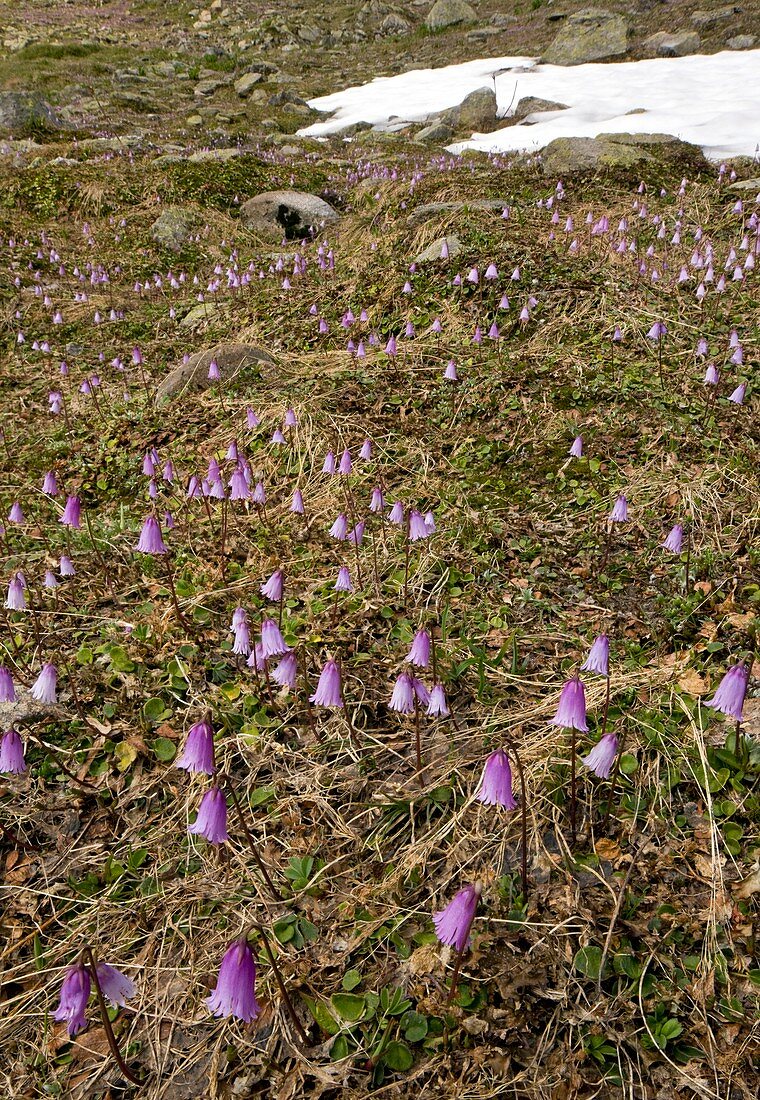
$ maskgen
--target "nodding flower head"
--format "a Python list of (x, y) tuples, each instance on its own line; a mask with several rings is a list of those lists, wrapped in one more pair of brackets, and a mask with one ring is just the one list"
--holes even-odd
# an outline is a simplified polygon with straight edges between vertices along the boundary
[(87, 1026), (87, 1021), (85, 1013), (91, 989), (90, 975), (84, 964), (79, 963), (69, 968), (64, 979), (61, 990), (59, 1004), (54, 1014), (54, 1019), (58, 1021), (67, 1021), (69, 1037), (73, 1037)]
[(320, 674), (319, 680), (314, 694), (310, 696), (310, 701), (318, 705), (334, 708), (342, 708), (343, 704), (340, 671), (336, 662), (332, 659), (328, 659), (325, 664)]
[(437, 937), (442, 943), (452, 946), (460, 953), (470, 944), (470, 932), (481, 894), (480, 884), (466, 886), (459, 891), (444, 909), (433, 914), (433, 920)]
[(30, 690), (32, 697), (39, 702), (43, 704), (50, 705), (57, 703), (57, 669), (53, 663), (48, 662), (43, 665), (41, 672)]
[(212, 786), (202, 797), (195, 823), (188, 826), (188, 832), (195, 835), (201, 835), (209, 842), (215, 845), (222, 844), (229, 840), (227, 829), (227, 806), (225, 794), (218, 786)]
[(189, 728), (183, 752), (174, 763), (176, 767), (194, 773), (213, 775), (215, 770), (213, 732), (211, 724), (204, 719)]
[(19, 735), (14, 729), (10, 729), (5, 732), (0, 741), (0, 773), (13, 774), (20, 774), (26, 772), (23, 744)]
[(582, 682), (577, 676), (566, 682), (562, 689), (558, 708), (554, 717), (550, 720), (550, 724), (556, 725), (564, 728), (573, 728), (582, 732), (588, 732), (586, 717), (585, 688)]
[(628, 507), (626, 498), (624, 494), (618, 494), (608, 519), (612, 522), (626, 522), (628, 519)]
[(581, 670), (595, 672), (603, 676), (609, 676), (609, 638), (605, 633), (596, 638), (591, 648), (587, 658), (581, 667)]
[(514, 798), (512, 788), (512, 773), (509, 758), (504, 750), (498, 749), (490, 754), (485, 763), (476, 798), (487, 805), (497, 805), (508, 810), (516, 809), (517, 804)]
[(256, 1019), (260, 1012), (260, 1006), (257, 1000), (255, 988), (256, 978), (256, 967), (252, 951), (244, 935), (233, 942), (227, 949), (221, 963), (216, 986), (205, 1002), (214, 1016), (232, 1016), (246, 1023)]
[(162, 555), (168, 553), (167, 548), (163, 541), (160, 526), (156, 518), (149, 514), (144, 521), (139, 539), (136, 548), (139, 552), (154, 555)]
[(569, 451), (569, 455), (572, 457), (581, 457), (583, 454), (583, 440), (581, 435), (575, 437)]
[(282, 569), (277, 569), (273, 573), (260, 587), (261, 594), (277, 604), (283, 598), (284, 584), (284, 574)]
[(408, 714), (413, 712), (415, 708), (415, 694), (413, 680), (409, 673), (403, 672), (397, 677), (389, 703), (389, 707), (401, 714)]
[(74, 496), (68, 496), (66, 505), (62, 514), (59, 518), (59, 522), (64, 525), (80, 530), (81, 507), (81, 503), (78, 497)]
[(418, 510), (412, 509), (409, 515), (409, 522), (408, 537), (410, 541), (415, 541), (428, 538), (430, 534), (424, 518)]
[(351, 581), (349, 570), (345, 566), (341, 566), (334, 586), (335, 591), (353, 592), (353, 585)]
[(683, 526), (680, 524), (675, 524), (662, 544), (662, 548), (667, 550), (672, 553), (678, 555), (682, 553), (683, 537)]
[(268, 659), (274, 657), (278, 657), (282, 656), (290, 651), (290, 647), (285, 643), (277, 623), (272, 618), (266, 618), (262, 620), (261, 635), (261, 643), (264, 656)]
[(420, 629), (415, 635), (410, 650), (405, 659), (408, 662), (422, 668), (427, 668), (430, 662), (431, 646), (431, 640), (429, 632), (424, 629)]
[(618, 740), (614, 733), (606, 733), (587, 755), (582, 758), (582, 763), (592, 771), (600, 778), (607, 779), (614, 763), (618, 747)]
[(730, 667), (723, 677), (712, 699), (704, 701), (706, 705), (740, 722), (743, 720), (743, 706), (749, 679), (749, 667), (741, 662)]

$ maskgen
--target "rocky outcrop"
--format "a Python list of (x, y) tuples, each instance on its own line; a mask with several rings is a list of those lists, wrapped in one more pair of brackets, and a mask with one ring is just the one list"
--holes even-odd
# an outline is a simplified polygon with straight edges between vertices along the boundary
[(453, 132), (464, 131), (469, 133), (476, 132), (487, 132), (494, 129), (497, 121), (497, 100), (493, 88), (484, 86), (467, 95), (459, 105), (442, 112), (441, 119), (444, 124), (450, 126)]
[(415, 256), (416, 264), (436, 262), (436, 261), (445, 262), (442, 252), (445, 244), (448, 253), (448, 257), (452, 258), (459, 254), (462, 250), (462, 245), (458, 236), (454, 235), (448, 235), (450, 236), (438, 238)]
[(314, 194), (291, 191), (273, 191), (259, 194), (242, 204), (241, 213), (248, 227), (256, 232), (273, 239), (301, 239), (309, 235), (312, 229), (319, 230), (323, 224), (334, 224), (341, 216), (330, 204)]
[(548, 63), (569, 66), (624, 56), (628, 47), (628, 24), (622, 16), (602, 9), (588, 8), (569, 16), (558, 34), (545, 53), (543, 60)]

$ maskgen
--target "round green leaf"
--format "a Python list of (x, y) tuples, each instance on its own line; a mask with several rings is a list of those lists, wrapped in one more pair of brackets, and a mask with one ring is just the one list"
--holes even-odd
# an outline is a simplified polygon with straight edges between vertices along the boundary
[(397, 1072), (404, 1072), (410, 1069), (414, 1061), (414, 1056), (407, 1045), (399, 1041), (391, 1041), (386, 1047), (383, 1055), (383, 1059), (388, 1067)]

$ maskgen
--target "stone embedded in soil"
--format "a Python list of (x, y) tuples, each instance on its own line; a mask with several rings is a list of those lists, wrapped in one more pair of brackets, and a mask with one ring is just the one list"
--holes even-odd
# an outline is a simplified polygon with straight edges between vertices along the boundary
[(152, 239), (162, 247), (177, 253), (189, 242), (199, 223), (197, 212), (181, 207), (167, 207), (159, 216), (153, 224), (150, 231)]
[[(268, 353), (256, 347), (243, 344), (225, 343), (193, 354), (187, 363), (181, 363), (173, 369), (160, 385), (156, 393), (155, 402), (159, 405), (170, 398), (189, 392), (198, 392), (236, 380), (259, 379), (262, 365), (275, 366), (274, 360)], [(221, 378), (215, 382), (208, 379), (209, 366), (212, 360), (216, 360)]]
[(479, 19), (477, 13), (471, 5), (463, 0), (437, 0), (430, 11), (426, 19), (426, 26), (432, 30), (438, 30), (464, 23), (475, 22)]
[(665, 32), (659, 32), (648, 37), (642, 44), (642, 52), (645, 57), (680, 57), (696, 53), (700, 50), (701, 42), (699, 35), (694, 31), (683, 30), (672, 34)]
[(700, 29), (707, 29), (731, 20), (741, 13), (741, 8), (732, 5), (708, 11), (704, 10), (698, 10), (692, 13), (691, 17), (691, 21), (694, 26)]
[(319, 230), (323, 225), (337, 222), (341, 216), (336, 209), (318, 196), (309, 193), (284, 190), (261, 193), (246, 201), (241, 207), (241, 214), (247, 225), (253, 231), (274, 239), (301, 239), (309, 235), (310, 229)]
[(542, 152), (542, 166), (545, 175), (552, 177), (593, 172), (608, 169), (626, 169), (649, 163), (687, 162), (694, 167), (706, 168), (706, 162), (701, 150), (697, 147), (665, 134), (602, 134), (595, 138), (574, 137), (558, 138), (548, 144)]
[(569, 66), (608, 59), (625, 55), (628, 48), (628, 24), (622, 16), (602, 9), (588, 8), (569, 16), (552, 43), (545, 52), (542, 60), (548, 63)]
[(438, 215), (455, 213), (465, 210), (488, 211), (500, 211), (512, 201), (504, 197), (504, 199), (474, 199), (469, 201), (453, 202), (435, 202), (424, 204), (412, 211), (407, 217), (407, 225), (414, 227)]
[(432, 242), (428, 246), (415, 256), (415, 263), (443, 262), (447, 261), (441, 259), (441, 252), (444, 242), (447, 244), (450, 259), (462, 252), (462, 246), (460, 238), (453, 234), (448, 236), (438, 238)]
[(40, 132), (63, 129), (66, 125), (47, 102), (37, 92), (25, 91), (0, 91), (0, 134), (21, 135), (31, 132)]
[(255, 86), (263, 80), (263, 74), (256, 72), (251, 72), (245, 74), (235, 81), (234, 85), (234, 89), (238, 96), (242, 98), (247, 98)]
[(756, 45), (757, 39), (756, 35), (747, 34), (743, 34), (729, 38), (726, 43), (727, 47), (733, 50), (746, 50), (751, 49)]

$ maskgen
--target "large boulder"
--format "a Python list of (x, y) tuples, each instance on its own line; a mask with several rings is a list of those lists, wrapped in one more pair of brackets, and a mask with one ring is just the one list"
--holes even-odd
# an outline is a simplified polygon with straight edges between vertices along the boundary
[(313, 194), (291, 191), (273, 191), (258, 194), (241, 205), (241, 213), (248, 227), (254, 231), (272, 239), (301, 239), (307, 236), (312, 228), (317, 230), (324, 224), (335, 223), (341, 216), (328, 202)]
[(192, 237), (199, 223), (197, 212), (181, 207), (166, 207), (153, 224), (150, 231), (152, 239), (160, 246), (178, 254)]
[[(274, 361), (270, 355), (261, 349), (244, 344), (226, 343), (196, 353), (185, 363), (181, 363), (173, 369), (160, 385), (156, 393), (155, 404), (160, 404), (175, 396), (204, 390), (216, 385), (226, 385), (244, 374), (255, 380), (260, 376), (261, 365), (274, 366)], [(212, 360), (216, 361), (221, 376), (218, 382), (208, 380), (209, 367)]]
[(513, 200), (506, 199), (474, 199), (467, 201), (433, 202), (421, 205), (413, 210), (407, 217), (407, 224), (411, 227), (415, 227), (434, 217), (441, 215), (462, 212), (466, 210), (473, 211), (500, 211)]
[(480, 132), (488, 132), (495, 128), (497, 121), (497, 100), (493, 88), (484, 86), (467, 95), (463, 101), (457, 106), (446, 110), (441, 116), (441, 121), (446, 125), (450, 126), (453, 131)]
[(695, 168), (707, 167), (702, 151), (697, 147), (666, 134), (624, 134), (602, 134), (595, 138), (570, 137), (554, 139), (542, 152), (542, 163), (544, 174), (553, 178), (576, 174), (587, 174), (606, 169), (628, 169), (651, 163), (676, 163)]
[(642, 44), (642, 52), (645, 57), (679, 57), (697, 53), (700, 48), (701, 43), (699, 35), (694, 31), (681, 31), (672, 34), (667, 32), (658, 32), (648, 37)]
[(426, 19), (426, 26), (432, 30), (438, 30), (462, 23), (476, 22), (478, 18), (477, 14), (471, 5), (463, 0), (437, 0), (430, 11)]
[(40, 95), (34, 92), (16, 91), (0, 91), (0, 133), (14, 135), (62, 129), (65, 125), (52, 108)]
[(570, 66), (624, 56), (628, 48), (628, 24), (622, 16), (602, 9), (589, 8), (570, 15), (542, 58), (545, 62), (565, 66)]
[(730, 5), (708, 11), (706, 10), (698, 10), (692, 13), (691, 17), (691, 21), (694, 26), (700, 29), (708, 29), (716, 26), (721, 23), (729, 22), (735, 19), (737, 15), (741, 14), (741, 8), (733, 5)]

